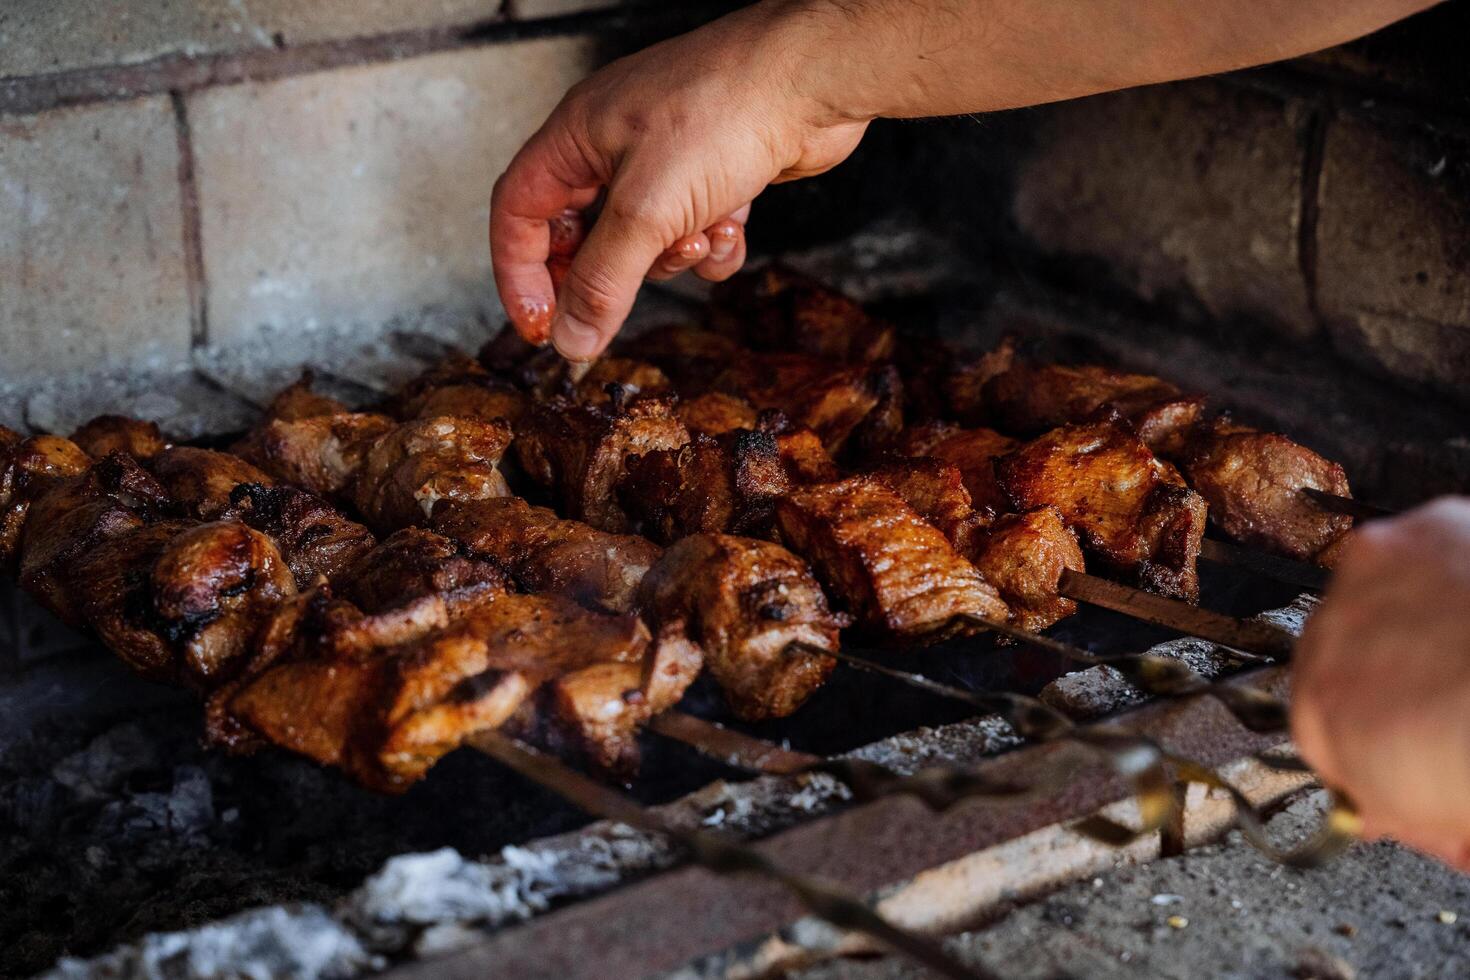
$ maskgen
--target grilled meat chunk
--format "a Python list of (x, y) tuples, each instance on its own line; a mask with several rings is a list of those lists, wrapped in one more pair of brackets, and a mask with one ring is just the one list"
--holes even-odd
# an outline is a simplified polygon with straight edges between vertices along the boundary
[(996, 480), (994, 461), (1015, 449), (1019, 442), (987, 428), (962, 429), (947, 423), (928, 423), (905, 431), (894, 444), (897, 455), (934, 458), (954, 465), (959, 469), (974, 506), (1000, 513), (1010, 510), (1010, 501)]
[(958, 467), (937, 459), (920, 458), (896, 460), (869, 471), (870, 476), (899, 495), (918, 514), (942, 533), (962, 556), (972, 557), (976, 554), (988, 523), (986, 515), (976, 512)]
[(358, 559), (344, 575), (338, 592), (368, 614), (376, 614), (403, 607), (422, 597), (437, 596), (444, 602), (448, 614), (452, 619), (464, 610), (492, 600), (506, 592), (506, 575), (496, 566), (486, 561), (462, 556), (452, 540), (427, 530), (410, 527), (395, 533)]
[(800, 487), (777, 504), (777, 519), (782, 536), (795, 552), (809, 560), (833, 595), (841, 596), (862, 627), (882, 640), (915, 642), (937, 641), (952, 635), (978, 632), (982, 627), (955, 619), (963, 613), (997, 621), (1008, 618), (1009, 612), (999, 595), (932, 525), (928, 524), (897, 494), (870, 477), (854, 477), (839, 482)]
[(504, 422), (445, 416), (402, 423), (375, 440), (365, 453), (351, 486), (352, 501), (370, 525), (384, 532), (426, 522), (439, 500), (473, 500), (506, 495), (510, 492), (497, 466), (511, 440), (511, 431)]
[(920, 342), (901, 345), (895, 355), (908, 399), (907, 414), (912, 422), (947, 420), (967, 426), (986, 425), (989, 421), (982, 394), (984, 386), (990, 379), (1010, 369), (1015, 359), (1015, 338), (1007, 335), (994, 349), (977, 355), (959, 350), (937, 338), (925, 338)]
[(1091, 423), (1062, 426), (996, 461), (997, 478), (1019, 511), (1053, 505), (1091, 553), (1106, 566), (1150, 591), (1194, 601), (1198, 598), (1197, 559), (1206, 519), (1206, 501), (1185, 486), (1174, 468), (1158, 459), (1122, 419), (1114, 415)]
[(836, 481), (841, 476), (838, 467), (818, 436), (812, 430), (803, 428), (793, 428), (782, 431), (775, 429), (777, 449), (788, 476), (795, 483), (800, 484)]
[[(80, 607), (83, 597), (69, 581), (70, 566), (78, 557), (93, 551), (104, 541), (136, 529), (167, 511), (172, 504), (163, 488), (131, 457), (116, 453), (74, 476), (49, 478), (28, 488), (35, 491), (18, 538), (17, 553), (20, 582), (23, 588), (66, 623), (78, 626), (86, 625)], [(69, 451), (56, 446), (47, 454), (54, 463), (58, 458), (73, 461)]]
[(716, 436), (738, 429), (753, 429), (757, 427), (759, 412), (746, 400), (737, 396), (719, 392), (709, 392), (692, 399), (678, 403), (674, 409), (676, 416), (692, 434), (701, 434)]
[[(179, 680), (188, 686), (206, 690), (241, 669), (262, 619), (284, 599), (295, 593), (295, 579), (271, 539), (238, 521), (214, 521), (183, 530), (168, 540), (150, 572), (151, 609), (163, 633), (176, 645)], [(90, 593), (85, 578), (90, 566), (81, 562), (69, 576), (74, 587)], [(126, 543), (116, 538), (110, 543), (120, 551)]]
[(513, 425), (521, 417), (527, 402), (527, 396), (507, 380), (492, 375), (474, 359), (460, 352), (454, 352), (403, 387), (390, 402), (389, 411), (397, 418), (407, 420), (449, 416), (456, 416), (488, 420), (501, 419)]
[(395, 422), (386, 415), (370, 413), (342, 413), (325, 416), (312, 416), (290, 420), (272, 419), (260, 426), (233, 448), (233, 452), (277, 480), (329, 497), (338, 496), (346, 490), (373, 442), (394, 428)]
[(758, 270), (744, 272), (714, 288), (709, 319), (717, 331), (739, 338), (746, 346), (765, 351), (797, 351), (837, 361), (872, 362), (891, 360), (896, 346), (894, 327), (866, 313), (858, 302), (784, 265), (772, 264)]
[(531, 505), (516, 496), (466, 502), (448, 502), (436, 508), (432, 522), (432, 529), (454, 541), (470, 555), (490, 559), (509, 573), (524, 591), (561, 593), (586, 606), (614, 612), (634, 611), (638, 584), (660, 556), (661, 548), (645, 538), (602, 531), (581, 522), (561, 519), (551, 510)]
[(603, 662), (562, 675), (551, 681), (544, 689), (540, 739), (563, 751), (572, 750), (603, 771), (626, 777), (636, 773), (639, 761), (636, 733), (651, 717), (676, 705), (703, 666), (700, 648), (685, 638), (683, 622), (669, 621), (663, 625), (643, 663)]
[(809, 649), (793, 649), (793, 643), (827, 651), (838, 649), (839, 630), (848, 620), (830, 611), (826, 600), (805, 562), (781, 546), (769, 542), (721, 534), (702, 534), (688, 537), (671, 547), (644, 579), (639, 592), (644, 613), (659, 622), (684, 619), (703, 650), (705, 661), (736, 715), (750, 721), (789, 716), (824, 682), (836, 662)]
[(401, 644), (329, 656), (278, 663), (234, 691), (223, 709), (232, 721), (274, 743), (329, 765), (338, 765), (363, 784), (388, 792), (401, 792), (469, 734), (502, 725), (539, 683), (603, 662), (642, 664), (649, 651), (650, 634), (635, 617), (597, 614), (558, 596), (506, 594), (446, 626)]
[(155, 423), (114, 415), (101, 415), (85, 423), (72, 434), (71, 441), (89, 456), (99, 460), (113, 452), (124, 452), (140, 460), (147, 460), (167, 449), (168, 443)]
[(1054, 507), (1042, 507), (1025, 513), (1004, 515), (991, 524), (971, 555), (975, 564), (987, 581), (994, 585), (1011, 609), (1013, 625), (1034, 632), (1042, 630), (1076, 612), (1076, 602), (1059, 595), (1061, 577), (1064, 570), (1085, 571), (1083, 554), (1076, 537)]
[(1084, 421), (1103, 407), (1113, 408), (1130, 422), (1148, 447), (1165, 455), (1178, 447), (1186, 431), (1198, 420), (1204, 404), (1202, 396), (1185, 394), (1177, 387), (1153, 376), (1124, 373), (1096, 365), (1075, 366), (1018, 364), (987, 382), (984, 391), (986, 402), (1003, 429), (1023, 435), (1035, 435), (1059, 425)]
[(665, 545), (694, 533), (725, 532), (763, 536), (770, 534), (775, 501), (793, 487), (780, 455), (776, 437), (764, 431), (736, 430), (719, 439), (700, 435), (677, 449), (659, 450), (627, 459), (625, 477), (618, 485), (619, 500), (644, 534)]
[(52, 483), (84, 473), (92, 464), (92, 459), (71, 441), (57, 436), (43, 435), (25, 438), (12, 430), (0, 426), (0, 570), (10, 570), (15, 563), (22, 534), (33, 499)]
[(226, 514), (233, 507), (233, 495), (237, 487), (246, 484), (267, 486), (273, 483), (270, 476), (236, 456), (222, 452), (186, 446), (175, 446), (163, 451), (150, 462), (149, 469), (185, 513), (202, 520), (214, 520)]
[(242, 483), (231, 492), (229, 516), (238, 518), (254, 529), (268, 535), (275, 541), (294, 577), (298, 588), (304, 590), (322, 580), (335, 580), (376, 545), (375, 537), (366, 527), (348, 518), (322, 498), (309, 492), (292, 487)]
[(1303, 561), (1319, 560), (1321, 553), (1351, 529), (1352, 517), (1326, 511), (1300, 492), (1307, 487), (1342, 496), (1351, 496), (1344, 469), (1280, 434), (1256, 430), (1221, 419), (1200, 427), (1190, 437), (1181, 464), (1190, 484), (1209, 504), (1211, 519), (1228, 535), (1241, 543)]
[(573, 388), (572, 397), (578, 402), (602, 408), (617, 410), (639, 399), (667, 397), (673, 393), (673, 386), (668, 377), (656, 366), (648, 362), (627, 357), (605, 356), (592, 363), (587, 372)]
[(651, 400), (638, 401), (622, 411), (609, 411), (556, 398), (533, 407), (514, 443), (520, 462), (532, 479), (556, 492), (562, 514), (606, 531), (626, 534), (633, 525), (617, 499), (616, 489), (625, 476), (627, 458), (662, 449), (676, 449), (689, 441), (689, 434), (665, 401)]
[(304, 369), (298, 380), (276, 394), (265, 410), (266, 419), (290, 422), (313, 417), (337, 415), (349, 413), (349, 407), (340, 401), (317, 393), (313, 390), (314, 374), (310, 369)]
[(619, 343), (616, 349), (627, 356), (639, 358), (655, 365), (672, 381), (682, 395), (687, 397), (705, 392), (717, 377), (730, 365), (745, 355), (739, 343), (725, 335), (691, 325), (677, 324), (652, 329)]
[(796, 425), (815, 431), (829, 452), (836, 454), (858, 427), (882, 401), (880, 388), (886, 388), (888, 374), (862, 365), (839, 365), (810, 355), (791, 353), (746, 354), (732, 363), (713, 381), (714, 389), (743, 397), (760, 409), (779, 409)]

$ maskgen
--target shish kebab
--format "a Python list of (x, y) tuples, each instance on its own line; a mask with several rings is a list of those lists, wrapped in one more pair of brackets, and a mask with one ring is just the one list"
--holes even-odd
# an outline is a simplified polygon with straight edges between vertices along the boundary
[[(382, 520), (388, 520), (394, 512), (394, 507), (398, 507), (397, 514), (411, 512), (413, 505), (402, 499), (402, 495), (395, 501), (391, 491), (382, 499), (375, 498), (358, 502), (365, 512), (372, 511), (379, 513)], [(401, 436), (396, 440), (387, 440), (390, 448), (396, 444), (409, 445), (415, 438), (424, 439), (424, 433), (420, 431), (415, 435), (411, 432), (406, 436)], [(381, 498), (384, 492), (384, 479), (365, 481), (365, 485), (377, 487), (374, 492)], [(342, 420), (333, 421), (334, 430), (342, 428)], [(360, 421), (371, 425), (371, 420), (364, 419), (348, 420), (354, 423)], [(392, 481), (387, 481), (387, 490), (392, 491)], [(282, 414), (292, 414), (291, 410), (285, 408)], [(304, 462), (310, 462), (313, 457), (303, 457)], [(391, 453), (378, 452), (379, 456), (387, 455), (391, 457)], [(409, 471), (410, 476), (417, 472), (411, 467)], [(324, 457), (314, 457), (318, 462)]]

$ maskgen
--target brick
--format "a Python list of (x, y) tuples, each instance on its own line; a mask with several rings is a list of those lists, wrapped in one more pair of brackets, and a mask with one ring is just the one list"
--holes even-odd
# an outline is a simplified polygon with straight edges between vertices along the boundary
[(476, 23), (499, 17), (499, 0), (316, 0), (307, 4), (293, 0), (252, 0), (247, 4), (232, 0), (131, 0), (102, 16), (91, 0), (9, 0), (0, 10), (0, 78), (104, 66), (134, 64), (172, 55), (194, 56), (227, 53)]
[(186, 359), (191, 330), (179, 184), (178, 144), (173, 112), (166, 97), (0, 119), (0, 328), (4, 333), (0, 381), (20, 381), (96, 367), (153, 364)]
[(476, 310), (494, 309), (486, 234), (489, 193), (495, 177), (568, 87), (592, 65), (595, 50), (588, 39), (560, 38), (494, 46), (197, 93), (188, 103), (195, 148), (212, 341), (230, 343), (246, 338), (261, 325), (287, 328), (331, 324), (376, 323), (433, 305)]
[(1327, 134), (1319, 192), (1318, 247), (1318, 302), (1334, 343), (1344, 354), (1379, 371), (1470, 401), (1470, 198), (1470, 145), (1424, 131), (1390, 130), (1346, 119), (1333, 122)]
[(1059, 105), (1040, 114), (1037, 149), (1019, 166), (1013, 210), (1018, 226), (1049, 254), (1099, 259), (1124, 286), (1150, 301), (1181, 295), (1191, 297), (1214, 319), (1244, 317), (1278, 324), (1297, 337), (1308, 337), (1316, 331), (1299, 262), (1298, 233), (1303, 149), (1301, 112), (1289, 103), (1205, 81), (1131, 91)]

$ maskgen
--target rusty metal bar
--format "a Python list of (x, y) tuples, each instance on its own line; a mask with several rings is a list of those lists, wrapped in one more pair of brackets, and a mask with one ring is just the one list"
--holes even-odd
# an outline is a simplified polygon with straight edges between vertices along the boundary
[(1196, 636), (1227, 647), (1276, 659), (1289, 659), (1295, 638), (1286, 631), (1266, 623), (1243, 620), (1086, 574), (1065, 570), (1061, 578), (1060, 592), (1069, 598), (1096, 605), (1189, 635)]

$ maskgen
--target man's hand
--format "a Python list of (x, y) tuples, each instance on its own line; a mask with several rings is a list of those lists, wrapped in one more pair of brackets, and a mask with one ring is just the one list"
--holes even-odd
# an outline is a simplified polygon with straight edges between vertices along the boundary
[[(667, 278), (691, 267), (704, 278), (717, 281), (733, 275), (746, 257), (742, 224), (752, 200), (770, 183), (823, 172), (842, 161), (857, 145), (867, 121), (836, 116), (797, 86), (792, 64), (802, 61), (795, 37), (800, 18), (781, 15), (767, 4), (726, 18), (613, 63), (574, 87), (497, 182), (492, 200), (490, 238), (496, 281), (505, 306), (520, 333), (533, 342), (551, 341), (568, 358), (585, 361), (598, 355), (622, 325), (643, 278)], [(606, 190), (601, 216), (584, 238), (578, 214)]]
[(1299, 750), (1330, 785), (1344, 789), (1360, 807), (1369, 837), (1390, 836), (1470, 872), (1470, 499), (1448, 497), (1395, 519), (1364, 525), (1353, 533), (1322, 604), (1307, 624), (1294, 661), (1292, 729)]

